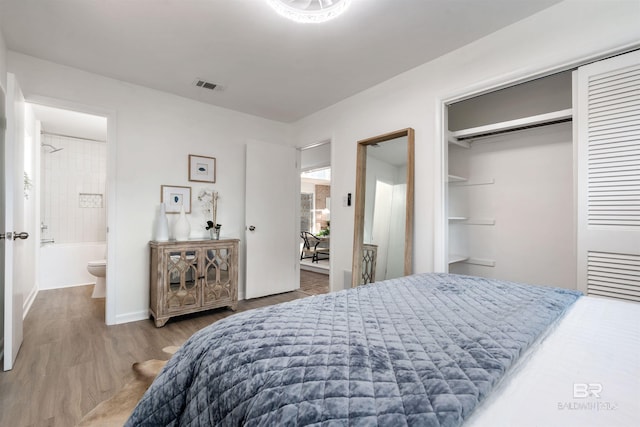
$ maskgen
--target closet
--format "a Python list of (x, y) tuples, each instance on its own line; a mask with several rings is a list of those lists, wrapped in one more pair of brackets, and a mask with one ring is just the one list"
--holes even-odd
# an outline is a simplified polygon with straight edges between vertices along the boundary
[(572, 74), (568, 71), (448, 105), (448, 126), (449, 132), (447, 201), (449, 261), (449, 272), (571, 288), (576, 288), (575, 239), (572, 109)]
[(446, 105), (447, 140), (444, 157), (448, 178), (445, 188), (446, 241), (444, 254), (448, 254), (448, 268), (450, 272), (578, 289), (587, 294), (632, 301), (640, 301), (640, 51), (632, 51), (588, 64), (564, 72)]

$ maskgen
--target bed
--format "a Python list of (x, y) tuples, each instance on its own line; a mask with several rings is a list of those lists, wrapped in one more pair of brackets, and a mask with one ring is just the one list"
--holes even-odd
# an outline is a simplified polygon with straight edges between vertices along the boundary
[[(576, 291), (467, 276), (443, 274), (420, 274), (240, 313), (220, 321), (194, 334), (173, 356), (140, 401), (126, 424), (130, 426), (187, 425), (364, 425), (397, 426), (522, 425), (523, 411), (540, 412), (534, 403), (539, 396), (528, 394), (529, 389), (543, 395), (550, 390), (521, 388), (518, 378), (541, 379), (540, 373), (529, 374), (525, 368), (534, 364), (535, 355), (560, 332), (560, 342), (550, 346), (562, 349), (566, 335), (563, 323), (576, 307), (588, 311), (581, 302), (588, 299)], [(557, 405), (574, 402), (583, 403), (602, 398), (609, 385), (587, 375), (555, 384), (569, 390), (552, 398), (548, 421), (532, 425), (554, 425), (554, 415), (579, 413), (568, 409), (564, 411)], [(626, 379), (629, 402), (617, 399), (617, 407), (606, 412), (617, 415), (623, 423), (637, 421), (629, 414), (638, 391), (631, 388), (638, 377), (638, 338), (636, 333), (628, 360), (623, 361), (630, 367)], [(632, 331), (639, 318), (635, 303), (619, 303), (628, 308), (627, 329)], [(571, 356), (566, 366), (578, 365), (580, 360)], [(584, 409), (585, 419), (594, 421)]]

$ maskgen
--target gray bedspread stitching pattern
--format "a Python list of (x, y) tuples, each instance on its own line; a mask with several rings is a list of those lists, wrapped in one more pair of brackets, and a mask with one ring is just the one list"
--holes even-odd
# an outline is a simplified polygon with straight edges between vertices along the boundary
[(292, 425), (458, 426), (467, 418), (524, 350), (581, 295), (577, 291), (448, 274), (422, 274), (387, 281), (321, 296), (312, 297), (238, 314), (222, 320), (194, 334), (168, 363), (137, 406), (126, 425), (133, 426)]

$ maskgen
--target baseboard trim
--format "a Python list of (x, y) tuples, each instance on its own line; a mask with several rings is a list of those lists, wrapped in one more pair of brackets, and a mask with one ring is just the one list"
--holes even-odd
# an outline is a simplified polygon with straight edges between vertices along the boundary
[(90, 283), (71, 284), (56, 286), (40, 286), (39, 290), (46, 290), (61, 289), (75, 287), (84, 286), (95, 285), (95, 282), (88, 282)]
[(121, 314), (116, 316), (116, 324), (120, 324), (143, 320), (149, 320), (149, 310), (144, 310), (142, 311), (134, 312)]
[(331, 273), (330, 272), (329, 268), (325, 267), (317, 266), (313, 266), (306, 264), (300, 264), (300, 269), (302, 270), (314, 272), (328, 275)]
[(23, 304), (23, 320), (25, 319), (36, 297), (38, 293), (38, 291), (37, 287), (34, 287), (29, 294)]

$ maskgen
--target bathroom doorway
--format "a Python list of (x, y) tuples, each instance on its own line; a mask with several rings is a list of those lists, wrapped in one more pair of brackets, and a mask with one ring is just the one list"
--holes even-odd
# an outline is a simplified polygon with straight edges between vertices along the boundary
[[(107, 117), (38, 104), (31, 104), (39, 131), (36, 161), (37, 178), (35, 183), (38, 203), (36, 209), (39, 218), (38, 289), (43, 290), (93, 284), (101, 279), (89, 273), (88, 263), (103, 260), (106, 274), (107, 244), (107, 166), (108, 162)], [(104, 284), (100, 293), (96, 285), (95, 298), (105, 298)]]

